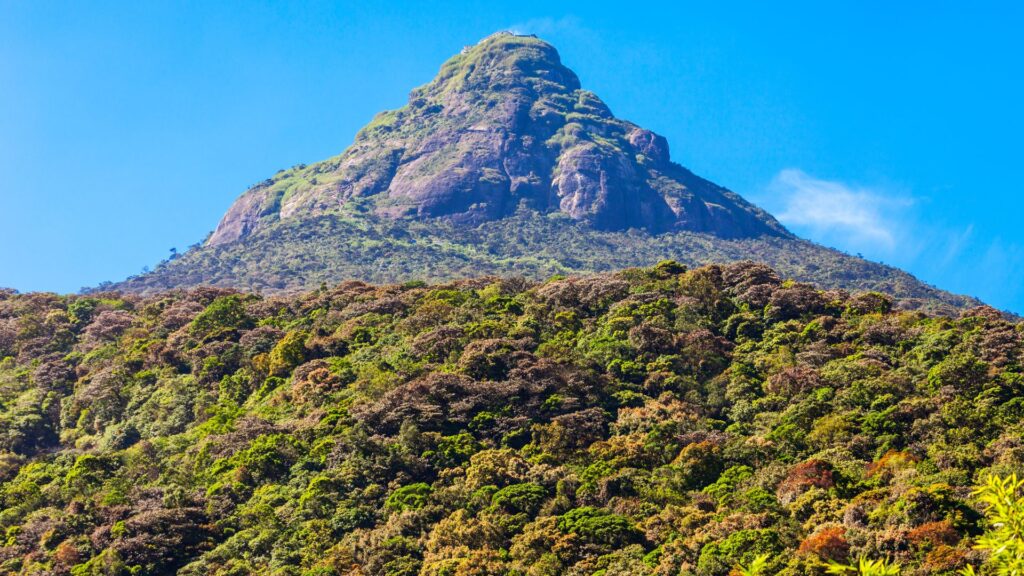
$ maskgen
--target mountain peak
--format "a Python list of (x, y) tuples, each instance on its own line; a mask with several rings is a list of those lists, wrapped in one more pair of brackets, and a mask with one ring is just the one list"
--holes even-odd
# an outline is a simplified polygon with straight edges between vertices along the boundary
[(485, 38), (475, 45), (467, 46), (443, 65), (436, 79), (424, 88), (437, 88), (455, 90), (528, 88), (539, 92), (548, 91), (570, 92), (580, 88), (579, 79), (573, 71), (563, 65), (558, 51), (550, 44), (532, 35), (517, 35), (510, 32), (498, 32)]
[(433, 81), (411, 91), (406, 107), (381, 113), (358, 133), (353, 144), (338, 157), (281, 172), (250, 190), (236, 201), (207, 242), (211, 245), (231, 243), (283, 220), (314, 217), (359, 208), (386, 218), (447, 218), (457, 223), (474, 224), (507, 217), (520, 208), (565, 214), (575, 220), (602, 230), (645, 229), (653, 233), (680, 230), (709, 233), (725, 238), (790, 235), (774, 218), (733, 193), (693, 174), (670, 160), (666, 139), (615, 116), (596, 94), (582, 89), (577, 75), (562, 63), (557, 49), (537, 37), (500, 32), (464, 49), (444, 63)]
[(898, 270), (861, 260), (796, 238), (768, 214), (731, 191), (699, 177), (672, 160), (666, 138), (616, 116), (597, 95), (583, 88), (577, 75), (563, 63), (557, 49), (537, 37), (494, 33), (446, 60), (433, 80), (411, 91), (406, 106), (377, 114), (341, 155), (279, 172), (237, 198), (206, 243), (116, 287), (137, 292), (206, 285), (274, 292), (304, 290), (322, 284), (354, 279), (379, 282), (405, 282), (412, 279), (449, 280), (471, 276), (519, 274), (536, 278), (647, 265), (670, 257), (688, 265), (756, 259), (770, 263), (788, 276), (834, 288), (882, 290), (899, 297), (905, 306), (947, 310), (974, 305), (976, 301), (941, 292)]

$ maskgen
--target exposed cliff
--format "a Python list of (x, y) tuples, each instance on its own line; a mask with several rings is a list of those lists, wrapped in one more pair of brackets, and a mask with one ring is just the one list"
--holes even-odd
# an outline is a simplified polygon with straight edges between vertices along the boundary
[(284, 171), (244, 193), (223, 218), (207, 244), (216, 245), (233, 242), (284, 219), (316, 217), (363, 198), (376, 214), (387, 217), (447, 217), (457, 222), (475, 223), (504, 218), (523, 206), (542, 212), (559, 211), (602, 231), (643, 228), (653, 233), (682, 230), (710, 233), (723, 238), (790, 235), (774, 218), (730, 191), (705, 180), (671, 161), (665, 138), (616, 117), (595, 94), (582, 89), (575, 73), (563, 65), (555, 48), (536, 37), (496, 33), (445, 62), (434, 81), (411, 92), (407, 106), (379, 114), (338, 157)]

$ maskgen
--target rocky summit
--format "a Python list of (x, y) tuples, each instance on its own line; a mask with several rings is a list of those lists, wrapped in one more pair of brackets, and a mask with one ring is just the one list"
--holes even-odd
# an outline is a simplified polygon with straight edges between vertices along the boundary
[(654, 233), (677, 230), (709, 233), (724, 238), (790, 235), (773, 217), (730, 191), (701, 178), (671, 161), (666, 138), (616, 117), (598, 96), (582, 88), (575, 73), (563, 65), (556, 48), (538, 38), (505, 33), (494, 34), (445, 62), (434, 81), (411, 92), (407, 106), (379, 114), (341, 155), (322, 162), (284, 171), (246, 192), (228, 211), (207, 243), (213, 246), (236, 241), (285, 218), (305, 218), (332, 212), (355, 200), (367, 200), (376, 214), (387, 218), (446, 217), (456, 222), (477, 223), (504, 218), (524, 206), (543, 213), (557, 211), (600, 230), (645, 229)]
[(296, 292), (353, 279), (374, 282), (445, 281), (482, 275), (544, 277), (607, 271), (672, 259), (688, 266), (753, 260), (768, 264), (788, 278), (851, 291), (876, 290), (896, 296), (901, 307), (951, 311), (976, 305), (978, 301), (940, 291), (897, 269), (858, 258), (797, 238), (765, 211), (672, 161), (666, 138), (614, 116), (600, 97), (582, 88), (578, 76), (562, 63), (556, 48), (535, 37), (498, 32), (445, 61), (434, 80), (412, 91), (404, 108), (378, 114), (338, 157), (281, 171), (238, 197), (209, 238), (149, 272), (103, 288), (146, 293), (205, 285), (265, 292)]

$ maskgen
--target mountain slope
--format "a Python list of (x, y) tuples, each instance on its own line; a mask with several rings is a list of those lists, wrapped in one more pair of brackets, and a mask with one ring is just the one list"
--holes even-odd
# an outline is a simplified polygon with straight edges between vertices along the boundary
[(479, 222), (501, 218), (523, 206), (544, 212), (557, 210), (599, 229), (645, 228), (652, 232), (686, 229), (730, 238), (767, 234), (789, 236), (776, 220), (731, 192), (698, 177), (670, 161), (667, 141), (658, 135), (616, 118), (596, 95), (581, 89), (576, 74), (562, 65), (556, 49), (535, 37), (499, 33), (487, 38), (446, 62), (433, 82), (412, 91), (404, 108), (379, 114), (340, 156), (315, 164), (284, 171), (245, 193), (229, 210), (207, 242), (214, 246), (238, 240), (281, 219), (310, 217), (332, 212), (355, 199), (369, 199), (376, 214), (392, 217), (448, 217), (457, 222)]
[(534, 37), (499, 33), (465, 49), (443, 65), (435, 80), (411, 92), (407, 106), (378, 115), (343, 153), (325, 161), (284, 170), (244, 193), (231, 207), (205, 243), (143, 275), (115, 285), (117, 289), (147, 292), (202, 284), (268, 291), (297, 291), (350, 279), (397, 283), (409, 279), (448, 280), (482, 273), (542, 277), (555, 273), (585, 273), (642, 265), (672, 258), (691, 265), (752, 259), (769, 263), (791, 278), (833, 288), (882, 290), (900, 298), (900, 306), (944, 310), (976, 305), (978, 301), (937, 290), (898, 270), (859, 259), (796, 238), (766, 212), (671, 161), (665, 138), (616, 117), (596, 95), (581, 88), (577, 76), (562, 64), (555, 48)]
[(856, 291), (877, 290), (896, 296), (902, 308), (948, 313), (980, 304), (976, 299), (955, 295), (926, 285), (901, 270), (837, 252), (807, 241), (777, 236), (731, 239), (682, 231), (654, 235), (641, 231), (599, 231), (559, 214), (543, 215), (524, 209), (509, 217), (471, 227), (440, 219), (398, 221), (365, 214), (332, 214), (310, 219), (290, 219), (254, 233), (244, 241), (194, 249), (157, 267), (151, 274), (138, 275), (112, 287), (133, 292), (154, 293), (178, 287), (207, 285), (264, 292), (294, 292), (347, 279), (386, 282), (457, 280), (483, 274), (543, 278), (558, 274), (576, 274), (616, 270), (624, 267), (652, 265), (664, 259), (674, 259), (690, 266), (751, 260), (771, 265), (786, 277), (827, 287)]

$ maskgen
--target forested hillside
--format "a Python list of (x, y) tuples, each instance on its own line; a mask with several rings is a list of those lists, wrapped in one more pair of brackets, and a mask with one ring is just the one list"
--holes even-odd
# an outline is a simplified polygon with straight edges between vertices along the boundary
[(380, 286), (351, 282), (298, 295), (267, 297), (208, 288), (141, 296), (111, 292), (77, 296), (0, 293), (0, 574), (365, 575), (644, 575), (723, 576), (765, 554), (765, 575), (824, 575), (827, 560), (895, 559), (907, 575), (949, 574), (984, 557), (971, 546), (985, 526), (971, 488), (987, 474), (1024, 473), (1024, 389), (1022, 327), (989, 308), (975, 308), (951, 318), (895, 309), (888, 295), (821, 290), (780, 278), (766, 266), (749, 263), (691, 269), (666, 261), (654, 267), (541, 282), (506, 278)]
[(667, 257), (690, 266), (731, 263), (750, 259), (769, 264), (786, 277), (828, 288), (882, 292), (895, 297), (899, 307), (951, 314), (982, 304), (977, 299), (950, 293), (927, 285), (904, 271), (795, 238), (769, 237), (723, 239), (705, 234), (682, 231), (654, 235), (642, 230), (600, 231), (560, 216), (521, 210), (510, 217), (475, 226), (458, 225), (445, 219), (383, 220), (351, 206), (338, 213), (307, 220), (288, 219), (251, 234), (246, 241), (194, 248), (158, 265), (152, 272), (136, 276), (114, 285), (99, 288), (151, 294), (181, 287), (216, 286), (265, 293), (294, 293), (352, 278), (378, 283), (402, 282), (414, 279), (435, 282), (485, 275), (519, 275), (538, 280), (557, 274), (583, 274), (612, 271), (634, 266), (650, 266)]

